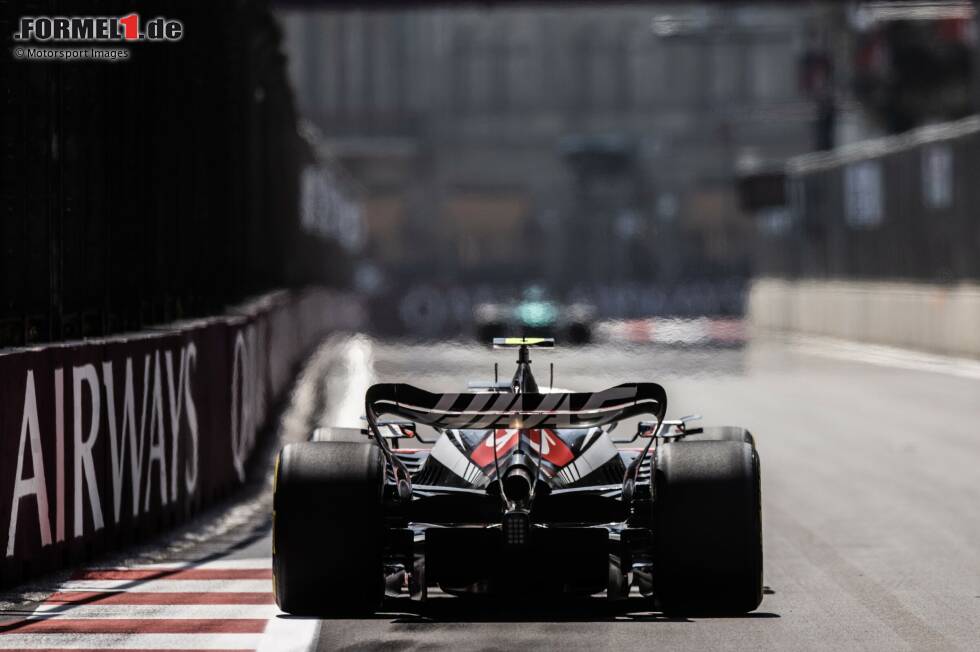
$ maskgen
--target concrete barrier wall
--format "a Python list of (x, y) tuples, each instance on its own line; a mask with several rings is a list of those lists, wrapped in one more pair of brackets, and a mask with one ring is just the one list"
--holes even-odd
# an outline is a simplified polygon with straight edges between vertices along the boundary
[(123, 545), (179, 522), (244, 482), (246, 464), (270, 409), (289, 386), (295, 364), (329, 329), (352, 325), (358, 319), (357, 306), (345, 296), (314, 290), (267, 295), (218, 317), (176, 324), (148, 332), (0, 352), (0, 584), (8, 585), (29, 576), (81, 561), (99, 551)]
[(948, 354), (980, 357), (980, 285), (973, 283), (946, 285), (917, 283), (801, 280), (792, 281), (763, 278), (752, 281), (748, 300), (748, 317), (753, 327), (782, 331), (821, 335)]

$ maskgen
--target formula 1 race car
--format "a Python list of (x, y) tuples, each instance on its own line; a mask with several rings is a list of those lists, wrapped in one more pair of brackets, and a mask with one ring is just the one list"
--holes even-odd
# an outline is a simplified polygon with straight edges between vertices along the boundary
[[(741, 427), (697, 428), (690, 424), (696, 417), (667, 421), (665, 389), (650, 382), (624, 384), (591, 394), (540, 389), (531, 371), (530, 349), (554, 344), (545, 338), (501, 338), (494, 346), (518, 349), (517, 370), (511, 382), (494, 382), (469, 393), (434, 394), (406, 384), (375, 384), (366, 392), (366, 429), (318, 428), (312, 441), (286, 445), (276, 464), (273, 524), (273, 570), (277, 605), (286, 612), (304, 615), (351, 615), (372, 613), (381, 607), (384, 596), (406, 595), (422, 601), (433, 586), (448, 594), (504, 596), (511, 599), (604, 594), (611, 600), (626, 600), (632, 586), (652, 601), (650, 606), (669, 614), (740, 614), (756, 609), (762, 600), (762, 549), (759, 460), (752, 435)], [(644, 415), (652, 419), (639, 421), (632, 435), (617, 442), (610, 433), (617, 423)], [(431, 448), (400, 447), (401, 439), (424, 441), (420, 425), (439, 433)]]
[(488, 341), (500, 334), (508, 332), (525, 336), (534, 336), (544, 334), (557, 334), (573, 344), (587, 344), (592, 341), (596, 310), (594, 306), (584, 302), (561, 303), (548, 296), (543, 287), (534, 285), (525, 289), (519, 301), (507, 303), (482, 303), (475, 306), (473, 317), (477, 336), (481, 342)]

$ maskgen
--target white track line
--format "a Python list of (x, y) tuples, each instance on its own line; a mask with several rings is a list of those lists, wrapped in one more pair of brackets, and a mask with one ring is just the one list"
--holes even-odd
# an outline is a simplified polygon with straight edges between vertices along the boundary
[(107, 566), (89, 566), (86, 570), (166, 570), (192, 568), (199, 569), (266, 569), (271, 568), (271, 558), (242, 558), (240, 559), (223, 559), (204, 562), (173, 562)]
[(911, 370), (945, 374), (976, 380), (980, 380), (980, 361), (974, 359), (948, 356), (916, 351), (889, 346), (864, 343), (817, 336), (791, 336), (790, 340), (796, 348), (804, 353), (849, 361)]
[(367, 390), (375, 380), (373, 346), (371, 338), (361, 335), (354, 335), (345, 344), (345, 383), (342, 398), (335, 406), (324, 425), (358, 427), (362, 425), (361, 417), (364, 413), (364, 396)]
[(271, 620), (267, 626), (257, 652), (305, 652), (313, 648), (319, 631), (320, 623), (317, 619), (305, 619), (286, 617), (276, 617)]
[[(280, 613), (276, 605), (228, 605), (212, 604), (190, 605), (127, 605), (123, 604), (101, 605), (96, 602), (85, 604), (42, 604), (34, 611), (28, 614), (16, 614), (29, 619), (51, 618), (61, 616), (72, 619), (256, 619), (271, 619)], [(14, 615), (8, 611), (1, 615)]]
[(74, 580), (63, 583), (61, 591), (100, 591), (119, 590), (142, 593), (151, 592), (252, 592), (267, 593), (272, 591), (272, 583), (268, 580), (162, 580)]
[(54, 649), (125, 649), (129, 650), (148, 649), (205, 649), (209, 650), (234, 649), (255, 649), (260, 642), (261, 635), (257, 634), (81, 634), (59, 633), (57, 634), (5, 634), (0, 637), (0, 649), (11, 650)]

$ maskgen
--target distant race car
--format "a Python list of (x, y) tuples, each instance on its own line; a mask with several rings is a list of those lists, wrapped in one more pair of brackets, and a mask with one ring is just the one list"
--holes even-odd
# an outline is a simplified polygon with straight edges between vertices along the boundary
[[(434, 394), (407, 384), (376, 384), (367, 390), (365, 404), (367, 429), (321, 428), (311, 441), (286, 445), (276, 464), (273, 530), (273, 567), (276, 602), (284, 612), (306, 615), (368, 615), (379, 608), (385, 595), (424, 600), (432, 586), (450, 594), (504, 596), (509, 600), (602, 594), (614, 601), (626, 599), (633, 585), (661, 611), (672, 614), (740, 614), (757, 608), (762, 598), (762, 550), (759, 459), (751, 433), (736, 427), (694, 428), (695, 417), (667, 421), (665, 389), (651, 382), (624, 384), (591, 394), (541, 389), (531, 372), (530, 348), (553, 346), (553, 339), (505, 338), (494, 345), (518, 350), (517, 370), (510, 382), (493, 382), (468, 393)], [(647, 414), (631, 435), (618, 442), (609, 434), (618, 422)], [(439, 432), (431, 448), (400, 448), (402, 439), (423, 441), (420, 425)]]
[(477, 337), (482, 341), (489, 341), (504, 334), (513, 334), (525, 336), (553, 336), (574, 344), (584, 344), (591, 341), (596, 312), (595, 307), (585, 303), (562, 304), (550, 298), (541, 286), (529, 286), (523, 293), (520, 301), (504, 303), (482, 303), (474, 307), (474, 319)]

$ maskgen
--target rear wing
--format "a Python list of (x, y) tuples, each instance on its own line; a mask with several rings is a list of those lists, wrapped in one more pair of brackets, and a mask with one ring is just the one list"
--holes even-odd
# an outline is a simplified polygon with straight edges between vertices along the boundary
[(373, 431), (377, 434), (377, 418), (384, 414), (395, 415), (437, 428), (481, 429), (498, 428), (584, 428), (604, 425), (639, 415), (653, 415), (661, 422), (666, 412), (666, 392), (657, 383), (624, 384), (594, 393), (516, 393), (502, 392), (434, 394), (407, 384), (374, 384), (366, 392), (366, 416)]

